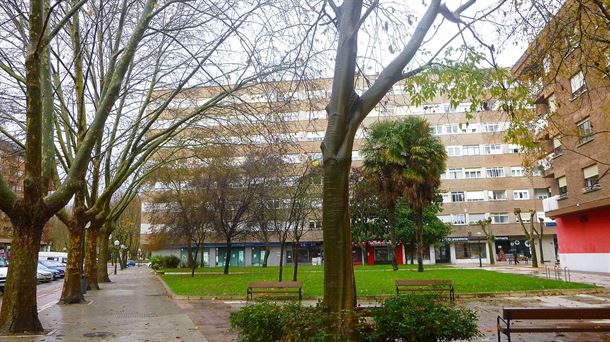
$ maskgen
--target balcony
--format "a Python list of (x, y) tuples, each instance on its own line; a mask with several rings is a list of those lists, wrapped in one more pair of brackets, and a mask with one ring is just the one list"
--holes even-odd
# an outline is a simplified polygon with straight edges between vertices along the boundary
[[(558, 200), (560, 196), (556, 195), (542, 200), (543, 208), (543, 209), (545, 213), (550, 211), (557, 210), (559, 209), (559, 205)], [(567, 198), (567, 193), (566, 196)]]

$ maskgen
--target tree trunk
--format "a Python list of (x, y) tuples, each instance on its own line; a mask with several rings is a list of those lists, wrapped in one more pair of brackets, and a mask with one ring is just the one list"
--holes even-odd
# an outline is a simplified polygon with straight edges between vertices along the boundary
[(85, 269), (88, 283), (87, 290), (98, 290), (100, 289), (97, 282), (98, 265), (97, 264), (97, 242), (99, 234), (99, 226), (95, 224), (91, 224), (91, 226), (86, 230), (87, 236), (86, 242), (85, 257)]
[(349, 157), (341, 160), (335, 159), (328, 159), (325, 156), (324, 165), (323, 226), (324, 260), (324, 302), (330, 313), (339, 315), (337, 331), (351, 331), (353, 320), (350, 315), (344, 315), (352, 311), (355, 305), (355, 293), (353, 268), (351, 252), (351, 245), (352, 239), (349, 212), (349, 202), (348, 179), (351, 162)]
[(265, 253), (263, 258), (262, 267), (266, 268), (268, 264), (268, 260), (270, 253), (270, 248), (268, 243), (266, 243), (264, 247), (264, 253)]
[(283, 271), (284, 255), (285, 245), (285, 241), (280, 241), (280, 251), (279, 270), (279, 274), (278, 281), (280, 281), (281, 283), (283, 276)]
[(191, 243), (190, 240), (187, 244), (187, 265), (186, 265), (189, 269), (193, 268), (194, 261), (193, 258), (193, 252)]
[(199, 249), (199, 245), (197, 245), (196, 244), (195, 249), (192, 262), (191, 263), (191, 277), (194, 277), (194, 274), (197, 267), (197, 257)]
[(540, 257), (540, 261), (544, 266), (545, 260), (544, 261), (543, 245), (543, 241), (542, 241), (544, 234), (544, 223), (542, 222), (540, 222), (539, 229), (538, 239), (539, 245)]
[(487, 240), (487, 245), (489, 252), (489, 257), (490, 263), (491, 265), (495, 265), (495, 252), (494, 241), (490, 238), (492, 237), (488, 237)]
[(75, 304), (85, 302), (81, 289), (82, 259), (82, 250), (81, 248), (84, 236), (84, 229), (73, 220), (68, 227), (69, 232), (68, 251), (68, 258), (65, 271), (64, 282), (61, 297), (59, 303), (64, 304)]
[(391, 201), (393, 202), (388, 205), (387, 211), (388, 209), (388, 222), (390, 237), (390, 254), (392, 261), (392, 268), (394, 271), (398, 271), (397, 256), (396, 250), (397, 248), (397, 240), (395, 220), (395, 211), (396, 207), (395, 202)]
[(422, 226), (422, 209), (416, 209), (415, 214), (416, 212), (416, 244), (417, 252), (418, 268), (418, 272), (424, 272), (423, 259), (423, 249)]
[(293, 275), (292, 279), (293, 281), (297, 281), (298, 269), (298, 264), (299, 250), (298, 245), (299, 247), (299, 240), (298, 240), (293, 243), (293, 264), (294, 266), (293, 271)]
[(536, 252), (534, 235), (533, 230), (528, 237), (528, 239), (530, 246), (532, 261), (532, 266), (533, 268), (537, 268), (538, 266), (537, 254)]
[(40, 248), (40, 242), (44, 224), (12, 220), (13, 228), (13, 235), (11, 245), (10, 265), (4, 290), (2, 306), (0, 314), (0, 332), (5, 334), (18, 333), (38, 333), (44, 330), (38, 317), (36, 292), (38, 252)]
[(98, 283), (109, 283), (111, 282), (109, 278), (108, 271), (109, 247), (109, 235), (108, 231), (106, 227), (103, 227), (99, 239), (99, 251), (98, 255), (99, 261), (99, 266), (97, 270), (97, 279)]
[(226, 245), (227, 252), (226, 255), (224, 269), (223, 273), (226, 274), (230, 273), (229, 272), (229, 269), (231, 257), (231, 246), (232, 248), (231, 240), (227, 238)]
[(416, 246), (416, 242), (414, 241), (413, 241), (409, 244), (411, 245), (410, 258), (411, 258), (410, 263), (412, 265), (414, 265), (415, 257)]
[(364, 246), (361, 250), (362, 259), (363, 261), (363, 265), (368, 265), (368, 243), (366, 242), (365, 241)]

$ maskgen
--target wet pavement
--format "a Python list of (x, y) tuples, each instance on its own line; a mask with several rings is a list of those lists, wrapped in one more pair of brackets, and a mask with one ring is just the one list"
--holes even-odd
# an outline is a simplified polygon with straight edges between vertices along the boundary
[[(0, 341), (148, 341), (207, 341), (183, 310), (166, 296), (165, 289), (149, 268), (131, 268), (119, 272), (117, 276), (111, 275), (112, 284), (99, 284), (104, 289), (99, 291), (88, 291), (86, 295), (87, 304), (58, 305), (56, 299), (45, 307), (39, 306), (39, 317), (45, 329), (50, 330), (48, 334), (43, 336), (11, 337), (1, 337)], [(58, 300), (61, 290), (61, 285), (56, 295)]]

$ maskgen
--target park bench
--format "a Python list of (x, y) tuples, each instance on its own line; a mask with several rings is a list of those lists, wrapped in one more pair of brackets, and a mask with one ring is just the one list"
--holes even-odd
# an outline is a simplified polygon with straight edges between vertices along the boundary
[(247, 300), (252, 300), (254, 294), (298, 294), (298, 299), (302, 301), (302, 283), (298, 281), (289, 281), (285, 282), (250, 282), (247, 291)]
[[(610, 319), (610, 306), (606, 307), (581, 307), (577, 308), (559, 307), (537, 308), (504, 308), (502, 315), (497, 317), (497, 325), (498, 341), (501, 341), (501, 334), (506, 335), (509, 342), (511, 341), (511, 333), (533, 333), (568, 332), (578, 333), (579, 332), (610, 332), (610, 322), (584, 321), (582, 320), (605, 320)], [(553, 320), (562, 322), (549, 322), (530, 325), (515, 324), (515, 320), (520, 323), (526, 320)]]
[(399, 294), (402, 292), (416, 291), (435, 292), (441, 292), (448, 291), (449, 293), (450, 302), (454, 304), (455, 298), (454, 289), (452, 280), (437, 280), (396, 280), (395, 283), (396, 289), (396, 293)]

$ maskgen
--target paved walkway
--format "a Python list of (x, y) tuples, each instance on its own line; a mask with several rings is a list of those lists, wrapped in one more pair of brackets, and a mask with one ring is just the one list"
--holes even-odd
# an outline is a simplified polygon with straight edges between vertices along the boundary
[[(555, 279), (555, 272), (554, 265), (549, 265), (546, 269), (542, 265), (536, 269), (527, 264), (523, 265), (510, 265), (503, 263), (494, 266), (488, 265), (482, 267), (482, 269), (495, 271), (505, 273), (510, 273), (530, 275), (542, 278), (547, 278), (547, 271), (550, 279)], [(586, 272), (570, 271), (568, 275), (569, 281), (592, 284), (606, 288), (610, 288), (610, 274), (606, 273)], [(478, 265), (471, 264), (454, 265), (453, 267), (466, 268), (479, 268)], [(559, 276), (561, 280), (566, 280), (565, 269), (561, 269)]]
[(105, 289), (98, 291), (89, 291), (86, 296), (88, 304), (68, 305), (51, 305), (38, 312), (43, 326), (51, 331), (47, 336), (0, 338), (0, 341), (148, 341), (207, 341), (183, 310), (167, 297), (163, 286), (149, 268), (131, 268), (119, 272), (117, 276), (110, 276), (114, 283), (100, 285)]

